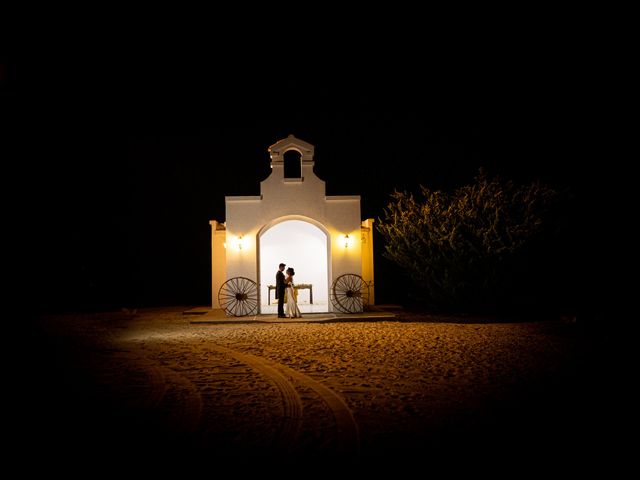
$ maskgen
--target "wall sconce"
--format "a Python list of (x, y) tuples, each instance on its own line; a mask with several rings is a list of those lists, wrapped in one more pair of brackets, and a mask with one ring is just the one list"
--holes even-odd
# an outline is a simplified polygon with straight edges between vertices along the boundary
[(243, 237), (241, 236), (239, 236), (237, 242), (237, 248), (238, 250), (242, 250), (243, 248)]
[(341, 237), (341, 242), (345, 249), (351, 246), (352, 244), (352, 238), (347, 234), (342, 236)]

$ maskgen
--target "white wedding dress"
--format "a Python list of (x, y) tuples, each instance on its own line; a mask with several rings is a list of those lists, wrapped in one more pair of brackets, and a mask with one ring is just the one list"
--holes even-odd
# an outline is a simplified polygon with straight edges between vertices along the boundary
[(287, 317), (292, 318), (296, 318), (301, 317), (301, 313), (297, 304), (293, 286), (293, 282), (287, 284), (287, 297), (286, 308), (285, 313)]

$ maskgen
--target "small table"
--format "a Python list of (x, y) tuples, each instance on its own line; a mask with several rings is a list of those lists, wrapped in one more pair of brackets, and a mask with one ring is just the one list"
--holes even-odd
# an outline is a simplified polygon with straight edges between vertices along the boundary
[[(312, 284), (298, 284), (294, 285), (294, 290), (309, 289), (310, 291), (310, 304), (313, 304), (313, 299)], [(268, 305), (270, 305), (270, 298), (271, 290), (275, 290), (277, 286), (271, 285), (267, 285), (268, 291)]]

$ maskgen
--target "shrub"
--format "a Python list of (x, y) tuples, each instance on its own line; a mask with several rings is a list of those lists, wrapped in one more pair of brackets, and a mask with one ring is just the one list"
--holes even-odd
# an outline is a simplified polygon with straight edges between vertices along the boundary
[(407, 192), (395, 192), (377, 226), (386, 243), (383, 255), (401, 267), (411, 281), (410, 285), (422, 300), (432, 307), (444, 309), (483, 310), (494, 310), (523, 291), (528, 283), (525, 278), (531, 271), (531, 260), (539, 257), (545, 232), (549, 231), (551, 212), (558, 196), (555, 191), (537, 182), (526, 185), (517, 185), (510, 181), (503, 182), (497, 177), (491, 179), (481, 170), (474, 183), (459, 188), (450, 194), (420, 186), (421, 195), (417, 197)]

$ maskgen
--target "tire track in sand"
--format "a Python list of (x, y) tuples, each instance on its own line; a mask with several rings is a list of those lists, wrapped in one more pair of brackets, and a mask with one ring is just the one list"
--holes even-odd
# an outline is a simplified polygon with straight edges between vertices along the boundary
[[(156, 406), (156, 411), (165, 410), (165, 414), (171, 419), (171, 423), (179, 428), (180, 431), (194, 433), (200, 425), (202, 419), (203, 407), (203, 400), (199, 388), (189, 379), (181, 373), (167, 366), (157, 366), (153, 368), (156, 372), (156, 378), (162, 378), (160, 380), (171, 387), (166, 387), (162, 396)], [(158, 386), (155, 389), (163, 388)]]
[(212, 348), (218, 351), (229, 355), (250, 366), (275, 382), (282, 393), (285, 412), (282, 440), (292, 445), (301, 426), (302, 418), (302, 402), (294, 387), (284, 374), (289, 376), (302, 385), (313, 390), (329, 408), (333, 415), (336, 425), (336, 449), (339, 456), (346, 458), (356, 458), (359, 454), (359, 433), (357, 424), (350, 409), (342, 397), (332, 390), (316, 380), (285, 365), (274, 362), (258, 356), (238, 351), (218, 345), (213, 345)]
[(219, 352), (233, 357), (237, 360), (246, 364), (274, 382), (282, 396), (283, 412), (283, 417), (278, 440), (280, 446), (288, 449), (294, 446), (296, 440), (301, 427), (302, 419), (302, 401), (295, 388), (279, 370), (268, 364), (261, 358), (253, 355), (240, 352), (221, 346), (216, 345), (212, 348)]
[(126, 356), (133, 367), (132, 371), (144, 372), (145, 378), (129, 384), (127, 391), (131, 393), (132, 397), (128, 399), (130, 404), (136, 405), (145, 410), (154, 411), (168, 419), (171, 425), (180, 431), (194, 433), (201, 424), (203, 411), (203, 400), (199, 388), (188, 378), (178, 370), (144, 356), (131, 354)]

